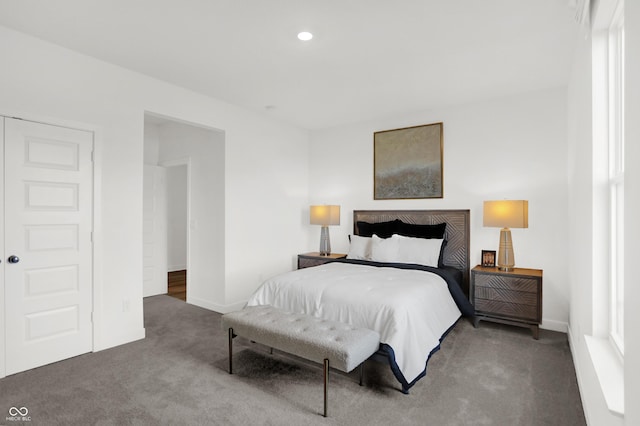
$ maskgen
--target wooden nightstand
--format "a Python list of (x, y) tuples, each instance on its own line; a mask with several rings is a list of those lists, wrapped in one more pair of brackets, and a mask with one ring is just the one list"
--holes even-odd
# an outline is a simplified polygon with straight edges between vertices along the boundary
[(347, 254), (336, 253), (332, 253), (327, 256), (321, 256), (319, 252), (311, 252), (311, 253), (298, 254), (298, 269), (316, 266), (326, 263), (331, 260), (345, 258)]
[(534, 339), (539, 339), (539, 325), (542, 320), (542, 285), (543, 271), (536, 269), (515, 268), (510, 272), (502, 271), (495, 267), (485, 267), (478, 265), (471, 270), (470, 291), (470, 301), (474, 305), (476, 314), (475, 327), (480, 320), (491, 321), (531, 328)]

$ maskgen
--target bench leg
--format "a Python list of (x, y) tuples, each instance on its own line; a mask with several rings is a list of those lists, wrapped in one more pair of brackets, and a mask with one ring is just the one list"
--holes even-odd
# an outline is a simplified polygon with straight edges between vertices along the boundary
[(228, 339), (229, 359), (229, 374), (233, 374), (232, 371), (232, 364), (233, 342), (232, 344), (233, 338), (233, 329), (229, 327), (228, 332)]
[(359, 371), (359, 385), (362, 386), (363, 384), (363, 374), (364, 362), (360, 364)]
[(328, 389), (329, 361), (328, 359), (324, 359), (324, 409), (323, 416), (327, 418), (327, 409)]

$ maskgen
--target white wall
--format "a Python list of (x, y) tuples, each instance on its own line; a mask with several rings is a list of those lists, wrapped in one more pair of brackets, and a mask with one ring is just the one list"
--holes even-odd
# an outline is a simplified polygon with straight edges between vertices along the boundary
[(146, 297), (168, 293), (167, 255), (167, 209), (168, 211), (166, 180), (167, 171), (164, 167), (158, 166), (159, 148), (159, 136), (157, 126), (148, 125), (145, 117), (144, 132), (144, 139), (143, 216), (143, 297)]
[[(188, 197), (187, 196), (187, 165), (181, 166), (167, 167), (167, 204), (168, 208), (167, 217), (168, 221), (167, 225), (168, 271), (177, 271), (187, 269), (187, 225), (188, 221), (187, 210)], [(222, 192), (218, 203), (224, 205), (224, 192)], [(224, 162), (222, 161), (222, 169), (224, 172)], [(224, 179), (224, 174), (220, 177)], [(224, 161), (224, 154), (222, 158)]]
[(95, 350), (101, 349), (144, 337), (142, 302), (142, 197), (144, 112), (148, 111), (224, 131), (226, 136), (225, 166), (225, 275), (222, 285), (225, 291), (216, 293), (214, 304), (220, 311), (234, 307), (233, 303), (247, 298), (257, 286), (260, 275), (291, 269), (293, 255), (306, 245), (308, 239), (299, 217), (308, 204), (308, 133), (211, 98), (87, 57), (0, 26), (0, 55), (3, 64), (0, 68), (0, 113), (62, 124), (71, 124), (95, 129), (98, 140), (96, 172), (100, 191), (97, 205), (95, 301)]
[[(375, 121), (313, 132), (310, 157), (310, 204), (341, 204), (341, 226), (331, 228), (332, 252), (348, 251), (347, 235), (353, 230), (352, 213), (353, 209), (471, 209), (471, 265), (479, 264), (481, 249), (498, 249), (499, 228), (482, 228), (482, 204), (484, 200), (501, 199), (529, 199), (529, 229), (512, 229), (516, 266), (544, 269), (543, 308), (543, 327), (565, 331), (569, 312), (568, 302), (569, 294), (566, 260), (567, 252), (567, 197), (566, 90), (556, 89), (479, 103), (448, 107), (396, 118)], [(373, 200), (373, 132), (440, 121), (444, 123), (444, 198), (423, 200)], [(320, 229), (309, 226), (309, 250), (317, 250)]]
[(144, 123), (143, 156), (144, 165), (145, 164), (157, 166), (159, 159), (159, 146), (160, 142), (159, 129), (158, 125), (150, 123), (145, 117)]
[(166, 168), (155, 165), (144, 163), (143, 208), (143, 297), (168, 293), (167, 257), (167, 201), (166, 178)]

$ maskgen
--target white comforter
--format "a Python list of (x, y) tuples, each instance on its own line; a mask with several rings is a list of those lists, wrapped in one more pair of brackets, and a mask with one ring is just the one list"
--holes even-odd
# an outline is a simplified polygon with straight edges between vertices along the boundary
[(439, 275), (419, 270), (409, 270), (342, 263), (329, 263), (320, 266), (302, 269), (282, 274), (266, 281), (248, 301), (248, 306), (268, 304), (291, 312), (302, 313), (331, 320), (344, 322), (378, 331), (381, 335), (381, 342), (393, 347), (396, 362), (406, 381), (410, 383), (423, 372), (430, 352), (439, 345), (441, 337), (454, 324), (461, 314), (450, 294), (445, 281)]

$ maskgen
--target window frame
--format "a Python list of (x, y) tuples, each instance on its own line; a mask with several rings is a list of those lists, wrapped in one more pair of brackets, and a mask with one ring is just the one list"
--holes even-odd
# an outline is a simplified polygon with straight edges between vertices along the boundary
[(608, 29), (608, 126), (609, 130), (608, 139), (609, 160), (608, 165), (609, 229), (609, 318), (608, 331), (609, 339), (620, 358), (624, 359), (624, 26), (623, 1), (619, 0)]

